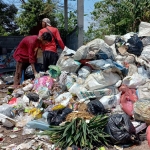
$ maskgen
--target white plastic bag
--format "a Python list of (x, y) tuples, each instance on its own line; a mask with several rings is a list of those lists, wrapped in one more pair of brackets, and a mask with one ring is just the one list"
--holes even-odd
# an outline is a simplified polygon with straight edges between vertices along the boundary
[(146, 22), (141, 22), (139, 26), (139, 32), (138, 36), (140, 37), (145, 36), (150, 36), (150, 23)]
[(33, 86), (33, 84), (29, 83), (31, 84), (29, 84), (22, 88), (24, 92), (25, 91), (26, 92), (32, 90)]
[(115, 107), (120, 104), (120, 102), (121, 92), (117, 94), (117, 95), (105, 96), (100, 99), (100, 101), (103, 105), (105, 109), (110, 109), (114, 107)]
[(93, 55), (94, 53), (93, 57), (94, 59), (94, 56), (97, 52), (101, 50), (107, 54), (109, 58), (110, 53), (109, 55), (110, 51), (111, 53), (111, 48), (103, 41), (105, 40), (100, 39), (96, 38), (98, 39), (95, 39), (91, 41), (85, 45), (82, 46), (78, 48), (74, 56), (74, 60), (88, 59), (89, 56), (88, 56), (90, 52), (94, 52)]
[(46, 87), (40, 87), (39, 89), (38, 87), (38, 92), (39, 98), (45, 100), (46, 99), (50, 96), (50, 92), (48, 88)]
[(108, 96), (117, 94), (118, 92), (117, 88), (116, 88), (113, 86), (109, 86), (109, 87), (102, 89), (95, 90), (91, 91), (79, 91), (77, 94), (77, 96), (80, 102), (88, 101), (90, 98), (102, 98), (104, 96)]
[(150, 60), (150, 45), (144, 47), (140, 57), (142, 58), (146, 58), (149, 62)]
[(150, 80), (147, 80), (145, 84), (141, 86), (139, 86), (137, 90), (137, 94), (139, 99), (146, 99), (150, 100)]
[(116, 40), (117, 35), (105, 35), (104, 37), (104, 41), (110, 46), (114, 44), (115, 38)]
[(81, 92), (86, 92), (88, 90), (84, 87), (82, 87), (84, 86), (77, 83), (74, 83), (73, 85), (69, 90), (70, 93), (74, 95), (76, 95)]
[(69, 92), (65, 92), (67, 93), (64, 93), (60, 95), (55, 99), (55, 103), (58, 104), (60, 104), (66, 107), (69, 103), (69, 102), (72, 97), (72, 96)]
[(124, 84), (128, 86), (130, 88), (135, 88), (135, 89), (139, 86), (145, 84), (146, 80), (147, 79), (137, 73), (135, 73), (131, 76), (128, 76), (123, 79), (123, 83), (121, 84)]
[(83, 66), (83, 67), (79, 69), (78, 74), (79, 77), (87, 78), (88, 76), (88, 74), (89, 76), (91, 72), (91, 68), (87, 66)]
[(118, 74), (110, 72), (97, 71), (97, 72), (90, 74), (85, 81), (85, 85), (84, 83), (85, 88), (90, 89), (88, 90), (92, 90), (104, 88), (108, 86), (110, 86), (116, 84), (121, 78)]

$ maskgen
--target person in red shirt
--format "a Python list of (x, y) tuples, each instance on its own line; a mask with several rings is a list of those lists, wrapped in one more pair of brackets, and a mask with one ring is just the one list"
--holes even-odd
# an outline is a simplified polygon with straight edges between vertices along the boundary
[(21, 74), (22, 76), (22, 70), (26, 68), (29, 63), (31, 64), (34, 75), (38, 74), (35, 68), (36, 57), (38, 48), (47, 43), (51, 41), (52, 39), (52, 37), (50, 33), (46, 32), (39, 37), (37, 35), (29, 36), (24, 37), (21, 42), (20, 42), (13, 55), (13, 56), (16, 61), (16, 70), (14, 78), (14, 87), (15, 87), (20, 84)]
[(51, 42), (46, 43), (43, 47), (42, 49), (44, 50), (43, 53), (43, 60), (44, 70), (46, 71), (48, 70), (48, 66), (51, 65), (56, 65), (58, 58), (57, 50), (57, 46), (56, 39), (61, 49), (63, 50), (65, 46), (60, 36), (59, 32), (57, 28), (51, 26), (50, 21), (48, 18), (44, 18), (42, 21), (42, 27), (44, 28), (39, 31), (39, 36), (40, 36), (45, 32), (49, 32), (52, 36), (53, 37)]

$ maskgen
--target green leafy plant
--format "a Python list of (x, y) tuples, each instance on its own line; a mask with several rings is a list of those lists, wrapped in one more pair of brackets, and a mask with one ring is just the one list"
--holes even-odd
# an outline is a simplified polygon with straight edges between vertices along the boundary
[(109, 137), (109, 135), (104, 132), (104, 128), (107, 122), (108, 116), (106, 116), (98, 115), (90, 120), (87, 124), (85, 120), (81, 118), (77, 118), (75, 119), (71, 122), (66, 122), (64, 125), (60, 126), (50, 126), (50, 130), (49, 131), (45, 131), (41, 134), (43, 135), (47, 135), (50, 137), (50, 141), (56, 145), (54, 146), (57, 146), (64, 149), (65, 148), (70, 146), (75, 145), (81, 148), (85, 148), (86, 147), (91, 149), (96, 145), (108, 145), (107, 137)]

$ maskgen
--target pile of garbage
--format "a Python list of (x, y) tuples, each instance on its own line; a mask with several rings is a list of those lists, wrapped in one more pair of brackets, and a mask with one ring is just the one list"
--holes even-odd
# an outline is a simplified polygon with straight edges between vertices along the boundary
[[(68, 147), (90, 148), (91, 149), (107, 146), (121, 145), (123, 147), (135, 144), (140, 144), (143, 135), (147, 136), (148, 143), (150, 144), (150, 109), (150, 54), (150, 24), (142, 21), (139, 27), (139, 33), (128, 33), (122, 36), (114, 35), (105, 36), (104, 40), (102, 39), (95, 39), (77, 49), (77, 52), (66, 47), (61, 54), (57, 63), (56, 66), (50, 64), (48, 72), (40, 72), (34, 80), (29, 79), (23, 82), (18, 89), (13, 89), (8, 86), (7, 96), (1, 98), (0, 115), (0, 121), (4, 126), (8, 127), (23, 128), (23, 135), (38, 132), (39, 135), (49, 135), (51, 143), (51, 146), (64, 149)], [(20, 145), (15, 149), (22, 149)]]

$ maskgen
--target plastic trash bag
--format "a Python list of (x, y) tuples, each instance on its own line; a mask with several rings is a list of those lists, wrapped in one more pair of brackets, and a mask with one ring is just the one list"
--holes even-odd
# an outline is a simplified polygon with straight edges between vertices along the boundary
[(104, 88), (108, 86), (110, 86), (115, 84), (122, 78), (116, 73), (108, 72), (98, 71), (97, 72), (91, 73), (86, 79), (84, 84), (85, 88), (89, 89), (90, 90), (94, 90)]
[(150, 101), (150, 80), (147, 80), (145, 84), (141, 86), (139, 86), (137, 90), (137, 94), (139, 99), (149, 99)]
[(135, 133), (135, 129), (131, 121), (130, 120), (129, 116), (125, 114), (114, 114), (109, 117), (108, 122), (106, 126), (106, 131), (110, 136), (111, 142), (114, 144), (125, 144), (134, 143), (138, 143), (139, 141)]
[(98, 100), (94, 100), (90, 101), (87, 105), (88, 112), (94, 115), (97, 115), (104, 114), (106, 111), (102, 103)]
[(150, 126), (148, 126), (146, 130), (146, 135), (149, 147), (150, 147)]
[(66, 116), (73, 111), (71, 110), (73, 109), (68, 108), (64, 108), (64, 109), (52, 111), (49, 111), (47, 118), (47, 121), (49, 125), (58, 125), (65, 120)]
[(137, 87), (146, 83), (146, 78), (141, 75), (137, 73), (135, 73), (131, 76), (127, 76), (123, 79), (123, 83), (122, 84), (126, 85), (130, 88), (135, 88), (136, 90)]
[(133, 114), (133, 104), (138, 100), (135, 89), (129, 89), (127, 86), (123, 85), (119, 88), (119, 92), (120, 90), (122, 92), (120, 100), (120, 104), (124, 112), (128, 114), (130, 116), (134, 115)]
[(140, 37), (145, 36), (150, 36), (150, 23), (146, 22), (141, 22), (139, 26), (139, 32), (138, 36)]
[(106, 35), (104, 36), (104, 40), (109, 46), (113, 45), (117, 36), (118, 35)]
[(114, 107), (115, 107), (120, 104), (120, 102), (121, 92), (116, 95), (106, 96), (103, 97), (99, 100), (103, 105), (105, 109), (110, 109)]
[(114, 86), (110, 86), (108, 87), (103, 89), (99, 89), (91, 91), (86, 91), (82, 92), (84, 91), (79, 91), (79, 93), (77, 93), (77, 96), (80, 102), (83, 102), (92, 98), (102, 98), (103, 96), (107, 96), (114, 95), (118, 93), (118, 91)]
[(50, 92), (48, 88), (46, 87), (42, 87), (38, 88), (38, 92), (37, 90), (39, 97), (39, 98), (44, 100), (48, 98), (50, 96)]
[(49, 68), (49, 70), (48, 71), (52, 78), (56, 78), (60, 76), (61, 72), (59, 67), (54, 65), (50, 65)]
[(127, 52), (128, 50), (128, 52), (133, 54), (137, 56), (140, 56), (143, 49), (143, 44), (141, 40), (140, 39), (137, 34), (132, 35), (134, 36), (130, 36), (132, 37), (126, 42), (129, 43), (128, 48)]
[(51, 89), (53, 85), (54, 81), (53, 78), (52, 78), (49, 76), (43, 76), (34, 80), (34, 85), (33, 89), (36, 90), (38, 90), (38, 88), (43, 87), (48, 87), (46, 88)]
[(66, 107), (69, 103), (69, 102), (72, 97), (71, 93), (70, 92), (66, 92), (64, 93), (59, 95), (55, 100), (55, 104), (59, 104), (58, 103)]
[(39, 98), (39, 95), (36, 93), (34, 93), (30, 92), (29, 94), (28, 92), (26, 96), (29, 98), (30, 101), (38, 102)]
[(140, 58), (146, 59), (146, 60), (150, 61), (150, 45), (144, 47), (142, 52)]
[(87, 78), (88, 76), (91, 72), (91, 68), (88, 66), (83, 66), (83, 67), (79, 69), (78, 74), (78, 76), (83, 78)]
[(138, 100), (135, 104), (134, 102), (134, 118), (137, 120), (143, 121), (150, 125), (150, 108), (149, 110), (150, 106), (150, 100), (144, 99), (140, 99), (142, 100)]

